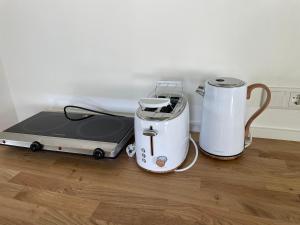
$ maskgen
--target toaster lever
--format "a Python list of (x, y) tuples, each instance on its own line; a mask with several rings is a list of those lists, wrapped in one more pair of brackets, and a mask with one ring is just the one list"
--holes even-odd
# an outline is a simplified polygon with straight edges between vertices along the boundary
[(159, 133), (155, 130), (151, 129), (146, 129), (143, 131), (143, 135), (152, 137), (157, 135)]
[(196, 93), (197, 93), (202, 96), (206, 95), (205, 94), (205, 90), (204, 86), (200, 86), (196, 89)]

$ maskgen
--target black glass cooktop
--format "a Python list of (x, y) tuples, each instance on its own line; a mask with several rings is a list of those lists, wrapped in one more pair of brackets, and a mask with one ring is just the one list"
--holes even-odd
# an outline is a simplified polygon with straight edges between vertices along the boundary
[[(89, 118), (83, 120), (77, 121), (72, 121), (68, 120), (62, 112), (41, 112), (17, 124), (12, 127), (4, 131), (7, 132), (28, 134), (44, 136), (59, 137), (73, 139), (78, 139), (104, 142), (119, 143), (123, 139), (125, 135), (133, 129), (134, 125), (134, 119), (127, 117), (118, 117), (103, 115), (95, 115)], [(74, 117), (86, 117), (88, 114), (68, 113), (69, 117), (73, 118)]]

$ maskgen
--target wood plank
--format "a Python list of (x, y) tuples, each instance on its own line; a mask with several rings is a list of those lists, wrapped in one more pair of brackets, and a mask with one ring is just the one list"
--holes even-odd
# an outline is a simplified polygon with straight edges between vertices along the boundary
[(21, 185), (19, 185), (11, 183), (4, 182), (0, 182), (0, 196), (7, 197), (11, 197), (11, 198), (15, 197), (18, 193), (22, 191), (25, 188)]
[(9, 180), (13, 178), (13, 177), (19, 173), (20, 172), (15, 170), (4, 168), (0, 168), (0, 182), (4, 182)]
[(97, 207), (99, 203), (98, 201), (89, 200), (87, 199), (83, 199), (78, 197), (66, 195), (58, 193), (47, 191), (43, 191), (36, 189), (26, 189), (16, 195), (15, 199), (26, 202), (40, 205), (46, 207), (52, 208), (60, 210), (65, 210), (71, 212), (75, 212), (80, 215), (91, 216)]
[[(51, 177), (64, 177), (66, 178), (71, 177), (74, 172), (76, 172), (76, 168), (64, 167), (57, 168), (53, 165), (57, 158), (59, 158), (59, 154), (52, 152), (44, 153), (42, 154), (37, 154), (33, 153), (25, 159), (20, 155), (17, 157), (10, 157), (6, 158), (6, 156), (0, 156), (0, 169), (7, 170), (28, 172), (42, 175), (43, 176), (46, 174)], [(15, 153), (19, 152), (12, 147), (11, 153)], [(42, 161), (40, 159), (43, 154), (45, 157)], [(47, 160), (50, 155), (49, 162)], [(1, 151), (2, 150), (2, 146), (0, 146)], [(61, 155), (66, 155), (65, 153)]]
[(13, 221), (16, 221), (16, 223), (20, 223), (20, 221), (31, 223), (33, 223), (38, 219), (40, 214), (43, 213), (43, 208), (36, 204), (28, 203), (21, 201), (8, 197), (4, 197), (0, 196), (0, 216), (2, 221), (6, 221), (8, 223), (13, 223)]
[(275, 219), (264, 218), (256, 216), (248, 215), (221, 209), (211, 207), (199, 206), (188, 204), (184, 204), (170, 201), (167, 207), (159, 210), (150, 209), (146, 207), (131, 207), (133, 206), (123, 207), (113, 203), (104, 203), (99, 205), (92, 218), (94, 218), (98, 221), (100, 220), (108, 224), (139, 225), (137, 224), (150, 225), (160, 224), (181, 225), (198, 224), (213, 225), (217, 224), (224, 225), (230, 224), (253, 225), (259, 225), (264, 224), (268, 225), (283, 224), (289, 225), (290, 224), (298, 224)]
[[(175, 202), (174, 203), (170, 203), (168, 208), (167, 208), (165, 213), (169, 216), (172, 216), (177, 218), (181, 218), (189, 220), (189, 222), (183, 224), (197, 224), (214, 225), (218, 224), (223, 225), (234, 224), (234, 225), (238, 224), (243, 225), (283, 225), (281, 224), (288, 225), (296, 224), (276, 219), (272, 219), (264, 218), (256, 216), (248, 215), (234, 211), (230, 211), (219, 209), (213, 207), (199, 206), (188, 204), (183, 205)], [(180, 224), (179, 222), (174, 224)]]
[(45, 190), (53, 192), (66, 193), (72, 194), (72, 189), (76, 187), (80, 189), (80, 182), (72, 181), (67, 180), (63, 178), (49, 177), (43, 175), (25, 172), (21, 172), (13, 178), (8, 182), (12, 183), (30, 187), (42, 190)]
[[(163, 224), (168, 225), (179, 224), (174, 221), (171, 217), (164, 216), (164, 209), (152, 209), (141, 207), (129, 207), (119, 206), (118, 204), (110, 203), (100, 203), (92, 218), (103, 221), (107, 222), (109, 224), (124, 224), (129, 225), (141, 224), (145, 225), (152, 224)], [(180, 224), (187, 224), (183, 221), (180, 221)]]
[[(201, 191), (213, 191), (221, 193), (225, 195), (229, 194), (235, 196), (239, 198), (247, 198), (253, 200), (261, 201), (265, 203), (273, 204), (281, 206), (299, 207), (300, 200), (298, 194), (291, 193), (287, 192), (277, 191), (270, 190), (266, 188), (257, 187), (255, 183), (252, 183), (252, 185), (234, 184), (231, 179), (225, 180), (219, 180), (219, 178), (209, 177), (204, 178), (206, 179), (201, 179)], [(241, 195), (242, 192), (242, 197)]]
[(5, 225), (34, 225), (33, 223), (27, 222), (21, 220), (16, 218), (12, 218), (4, 216), (1, 216), (0, 214), (0, 224)]
[(41, 225), (58, 225), (62, 224), (67, 225), (95, 225), (100, 224), (98, 225), (102, 224), (95, 219), (74, 213), (69, 212), (50, 208), (47, 208), (44, 213), (40, 215), (39, 219), (37, 220), (36, 224)]

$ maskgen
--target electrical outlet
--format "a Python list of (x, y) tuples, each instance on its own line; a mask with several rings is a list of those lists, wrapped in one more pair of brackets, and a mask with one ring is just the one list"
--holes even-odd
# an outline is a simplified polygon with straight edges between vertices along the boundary
[(300, 92), (291, 92), (290, 95), (289, 107), (296, 108), (300, 108)]
[[(300, 88), (292, 87), (270, 87), (271, 93), (271, 101), (269, 105), (269, 108), (279, 109), (283, 109), (300, 110)], [(261, 105), (263, 104), (266, 97), (266, 96), (265, 92), (262, 92)]]

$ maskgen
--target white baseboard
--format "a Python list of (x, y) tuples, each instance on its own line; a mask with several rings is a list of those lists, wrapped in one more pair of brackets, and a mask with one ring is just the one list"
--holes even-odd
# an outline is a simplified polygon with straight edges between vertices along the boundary
[[(251, 132), (253, 137), (265, 138), (274, 139), (284, 140), (295, 141), (299, 141), (300, 143), (300, 130), (294, 129), (275, 127), (274, 127), (252, 126), (254, 127), (251, 127)], [(200, 130), (200, 122), (198, 121), (192, 121), (190, 124), (191, 131), (195, 132), (199, 132)]]
[(257, 137), (273, 139), (285, 140), (294, 141), (300, 141), (300, 130), (284, 128), (272, 127), (253, 126), (252, 128), (251, 126), (251, 130), (253, 137)]

